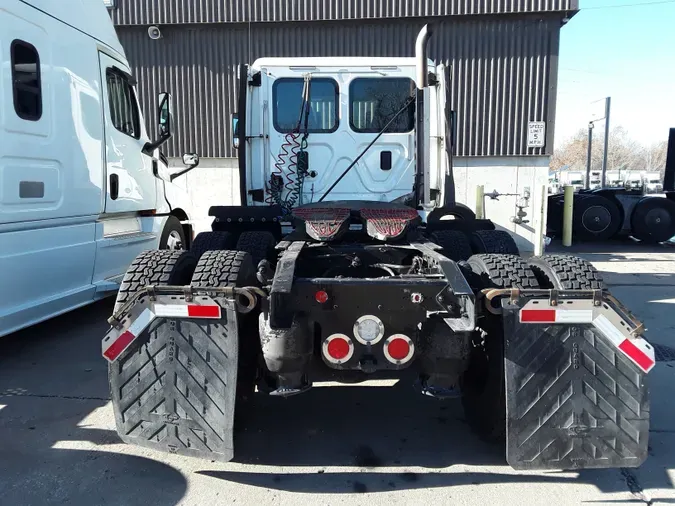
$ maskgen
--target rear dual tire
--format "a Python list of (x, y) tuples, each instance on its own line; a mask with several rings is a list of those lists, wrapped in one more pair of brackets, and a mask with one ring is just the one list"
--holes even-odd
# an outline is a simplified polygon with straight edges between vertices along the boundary
[[(486, 334), (476, 331), (472, 339), (473, 345), (469, 360), (469, 366), (462, 379), (462, 403), (468, 424), (481, 438), (491, 442), (502, 442), (506, 437), (506, 389), (504, 373), (504, 331), (502, 317), (483, 310), (476, 325)], [(526, 262), (520, 256), (488, 254), (471, 256), (468, 263), (473, 273), (471, 281), (474, 289), (497, 288), (539, 288), (538, 281)]]
[(133, 298), (136, 293), (148, 286), (161, 285), (167, 285), (180, 286), (189, 284), (198, 261), (196, 257), (189, 252), (173, 250), (153, 250), (140, 253), (129, 267), (126, 272), (117, 295), (114, 310), (114, 315), (129, 301)]
[[(194, 271), (190, 285), (196, 288), (214, 288), (254, 286), (256, 282), (254, 266), (251, 257), (247, 252), (239, 251), (207, 251), (202, 256)], [(237, 378), (237, 403), (241, 405), (250, 401), (254, 394), (257, 368), (261, 352), (257, 328), (259, 311), (254, 311), (248, 314), (237, 314), (237, 318), (239, 345), (239, 354)]]

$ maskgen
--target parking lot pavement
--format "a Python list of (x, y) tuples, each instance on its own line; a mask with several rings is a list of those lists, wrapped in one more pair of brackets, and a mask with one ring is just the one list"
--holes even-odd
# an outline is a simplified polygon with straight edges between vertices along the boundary
[[(649, 460), (638, 470), (605, 470), (576, 473), (511, 471), (499, 449), (481, 442), (470, 433), (457, 402), (443, 403), (419, 396), (405, 380), (391, 386), (371, 385), (325, 386), (288, 400), (260, 397), (245, 428), (237, 434), (235, 463), (224, 464), (157, 453), (122, 444), (116, 434), (108, 393), (106, 364), (100, 356), (100, 344), (113, 303), (105, 301), (0, 339), (0, 504), (16, 505), (69, 504), (155, 505), (266, 504), (493, 504), (675, 504), (675, 412), (672, 387), (675, 383), (675, 363), (661, 362), (651, 374), (652, 416)], [(651, 341), (667, 347), (675, 336), (675, 249), (608, 252), (581, 252), (605, 271), (613, 292), (646, 322)]]

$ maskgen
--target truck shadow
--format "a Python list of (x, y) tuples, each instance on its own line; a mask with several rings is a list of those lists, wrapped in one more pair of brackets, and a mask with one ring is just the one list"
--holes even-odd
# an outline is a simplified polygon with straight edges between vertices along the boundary
[(255, 402), (244, 414), (243, 428), (237, 434), (235, 460), (242, 463), (287, 466), (355, 466), (369, 468), (396, 466), (418, 466), (430, 468), (443, 468), (453, 464), (499, 465), (504, 459), (497, 449), (473, 436), (464, 420), (460, 400), (440, 401), (420, 395), (412, 388), (412, 384), (406, 377), (393, 386), (331, 386), (315, 388), (302, 395), (287, 399), (280, 399), (262, 395), (256, 396)]
[(144, 505), (151, 504), (174, 505), (179, 503), (187, 490), (187, 480), (178, 470), (158, 460), (115, 452), (113, 445), (122, 444), (116, 433), (107, 427), (113, 426), (112, 413), (108, 406), (107, 366), (100, 356), (100, 340), (107, 327), (106, 320), (112, 308), (111, 301), (103, 301), (0, 339), (0, 495), (4, 504), (39, 505), (69, 502), (75, 504)]

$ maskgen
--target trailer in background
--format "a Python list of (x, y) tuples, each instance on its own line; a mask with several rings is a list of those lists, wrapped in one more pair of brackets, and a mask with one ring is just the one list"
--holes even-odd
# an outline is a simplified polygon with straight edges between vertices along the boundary
[[(606, 240), (619, 236), (630, 236), (648, 243), (658, 243), (668, 241), (675, 236), (675, 128), (670, 130), (666, 167), (662, 186), (655, 176), (656, 172), (644, 172), (627, 171), (624, 175), (624, 187), (611, 187), (581, 191), (575, 196), (573, 224), (574, 235), (581, 240)], [(553, 236), (562, 235), (563, 195), (549, 196), (548, 233)], [(645, 188), (660, 189), (664, 196), (644, 195)], [(617, 181), (613, 171), (606, 174), (613, 174), (608, 180)]]

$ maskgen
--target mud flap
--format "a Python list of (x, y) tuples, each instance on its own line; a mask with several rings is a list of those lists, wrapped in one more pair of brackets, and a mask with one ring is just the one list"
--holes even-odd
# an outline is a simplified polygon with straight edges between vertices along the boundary
[(233, 302), (226, 298), (208, 299), (220, 307), (217, 319), (171, 318), (171, 313), (188, 307), (181, 297), (172, 297), (171, 303), (184, 303), (180, 305), (157, 306), (146, 298), (138, 302), (130, 311), (124, 322), (127, 335), (135, 323), (143, 320), (145, 315), (150, 314), (149, 322), (134, 335), (131, 344), (110, 362), (109, 375), (113, 405), (118, 434), (124, 442), (174, 454), (217, 460), (227, 462), (233, 458), (233, 430), (238, 358), (237, 320)]
[(504, 305), (507, 439), (507, 461), (514, 469), (564, 469), (637, 467), (646, 459), (648, 451), (649, 405), (646, 373), (616, 348), (610, 336), (591, 323), (539, 324), (522, 324), (517, 306)]

